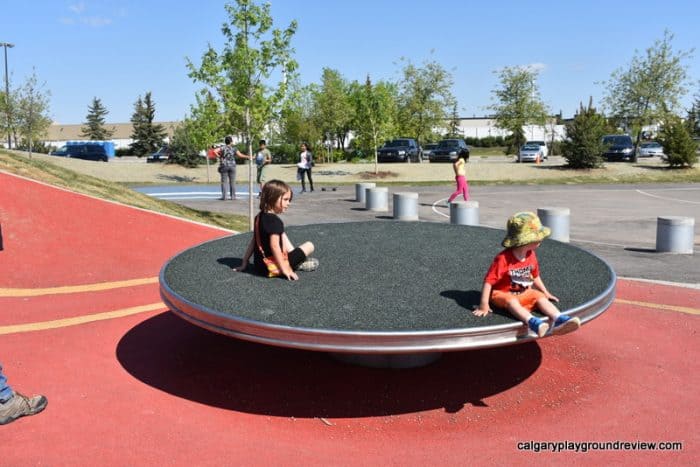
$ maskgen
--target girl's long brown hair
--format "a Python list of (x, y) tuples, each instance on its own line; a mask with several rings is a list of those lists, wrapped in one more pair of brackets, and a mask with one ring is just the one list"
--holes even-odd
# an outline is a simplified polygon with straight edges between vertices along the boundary
[[(289, 192), (293, 197), (293, 193), (291, 188), (288, 184), (281, 180), (273, 179), (265, 183), (261, 192), (259, 208), (261, 212), (274, 211), (274, 208), (278, 201), (285, 193)], [(292, 198), (290, 197), (290, 202)]]

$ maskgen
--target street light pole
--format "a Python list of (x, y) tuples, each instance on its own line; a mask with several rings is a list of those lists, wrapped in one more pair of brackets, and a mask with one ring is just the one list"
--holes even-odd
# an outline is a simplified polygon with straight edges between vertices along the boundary
[(10, 116), (10, 110), (9, 101), (10, 97), (9, 92), (9, 79), (7, 59), (7, 48), (13, 48), (14, 44), (3, 42), (0, 44), (4, 49), (5, 80), (5, 86), (6, 96), (5, 96), (7, 107), (6, 111), (7, 115), (7, 122), (8, 126), (7, 129), (8, 133), (7, 135), (8, 143), (7, 148), (10, 149), (11, 147), (11, 138), (10, 127), (11, 123)]

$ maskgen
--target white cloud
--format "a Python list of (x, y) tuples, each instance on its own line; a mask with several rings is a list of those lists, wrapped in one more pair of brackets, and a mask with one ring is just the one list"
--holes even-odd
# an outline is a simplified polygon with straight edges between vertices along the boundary
[(98, 16), (91, 16), (89, 17), (81, 17), (80, 22), (92, 27), (100, 27), (108, 25), (112, 23), (112, 19)]
[(86, 7), (84, 2), (79, 2), (81, 3), (73, 4), (69, 5), (69, 9), (73, 12), (77, 14), (81, 14), (85, 9)]
[(539, 73), (547, 69), (547, 65), (543, 63), (532, 63), (522, 67), (530, 71)]

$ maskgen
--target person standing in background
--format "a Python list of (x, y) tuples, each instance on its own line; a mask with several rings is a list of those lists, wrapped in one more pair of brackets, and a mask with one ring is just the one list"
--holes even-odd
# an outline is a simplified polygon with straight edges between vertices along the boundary
[(262, 191), (264, 183), (264, 170), (266, 166), (272, 163), (272, 158), (271, 154), (269, 150), (266, 146), (266, 141), (261, 139), (259, 142), (259, 149), (255, 160), (257, 168), (257, 182), (259, 185), (259, 196)]
[(301, 192), (306, 192), (305, 175), (308, 177), (311, 192), (314, 192), (312, 177), (312, 168), (314, 164), (313, 159), (313, 155), (309, 149), (307, 143), (302, 143), (301, 146), (300, 160), (297, 164), (298, 169), (297, 172), (297, 178), (301, 181), (302, 187)]
[(225, 136), (225, 146), (219, 151), (219, 165), (218, 170), (221, 176), (221, 196), (220, 200), (226, 200), (226, 192), (227, 184), (231, 201), (236, 199), (235, 183), (236, 173), (236, 158), (245, 159), (250, 159), (251, 157), (240, 152), (233, 144), (232, 136)]

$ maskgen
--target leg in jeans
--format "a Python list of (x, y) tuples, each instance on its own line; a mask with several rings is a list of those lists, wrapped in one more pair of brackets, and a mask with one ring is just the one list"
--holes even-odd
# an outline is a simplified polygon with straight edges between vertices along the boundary
[(228, 173), (226, 167), (221, 167), (219, 168), (221, 183), (221, 199), (224, 200), (226, 199), (226, 183), (228, 175)]
[(14, 392), (8, 384), (6, 377), (2, 371), (2, 367), (0, 364), (0, 402), (3, 403), (10, 399), (14, 394)]
[(310, 191), (314, 191), (312, 177), (312, 170), (311, 168), (307, 168), (306, 171), (308, 178), (310, 186)]
[(299, 168), (298, 171), (302, 186), (302, 191), (306, 191), (306, 188), (304, 176), (305, 169)]
[(229, 168), (229, 181), (230, 185), (229, 187), (230, 195), (231, 199), (236, 199), (235, 183), (236, 171), (236, 166), (234, 166)]

